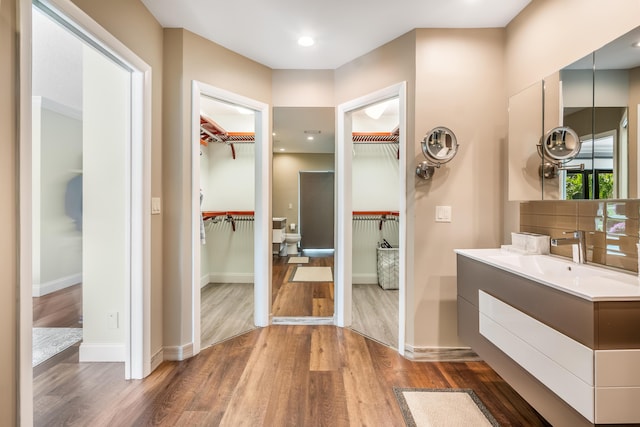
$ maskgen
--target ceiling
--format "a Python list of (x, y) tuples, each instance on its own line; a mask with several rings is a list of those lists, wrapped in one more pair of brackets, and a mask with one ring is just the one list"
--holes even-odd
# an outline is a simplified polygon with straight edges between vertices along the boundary
[[(311, 1), (289, 0), (183, 0), (141, 0), (163, 27), (186, 29), (273, 69), (334, 69), (416, 28), (477, 28), (504, 27), (532, 0), (321, 0)], [(317, 41), (312, 47), (304, 48), (297, 45), (298, 38), (304, 35), (311, 36)]]

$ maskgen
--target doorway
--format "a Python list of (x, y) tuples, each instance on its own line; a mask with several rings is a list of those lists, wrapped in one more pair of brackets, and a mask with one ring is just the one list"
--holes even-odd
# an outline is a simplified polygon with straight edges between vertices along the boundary
[(254, 305), (254, 231), (255, 179), (254, 175), (255, 153), (255, 112), (238, 105), (228, 103), (201, 94), (200, 103), (200, 200), (202, 213), (200, 238), (201, 294), (201, 347), (212, 345), (249, 331), (255, 328), (253, 319)]
[[(253, 130), (251, 149), (253, 153), (246, 171), (254, 175), (242, 177), (246, 185), (252, 186), (253, 192), (244, 199), (243, 203), (249, 203), (253, 209), (244, 204), (237, 210), (222, 208), (211, 211), (213, 221), (217, 220), (220, 227), (224, 227), (227, 234), (244, 230), (247, 246), (237, 249), (241, 251), (243, 258), (252, 268), (252, 278), (253, 284), (252, 299), (253, 303), (252, 326), (260, 327), (269, 325), (271, 279), (271, 269), (269, 248), (271, 225), (269, 216), (270, 208), (269, 192), (271, 184), (269, 122), (268, 105), (252, 99), (197, 81), (193, 81), (191, 94), (192, 104), (192, 135), (191, 206), (192, 294), (193, 354), (198, 354), (202, 346), (202, 297), (201, 288), (206, 274), (203, 270), (203, 253), (202, 236), (203, 226), (206, 238), (205, 216), (201, 204), (201, 190), (204, 184), (201, 180), (201, 137), (212, 136), (202, 132), (201, 112), (203, 111), (203, 100), (214, 100), (250, 114), (253, 120)], [(239, 149), (228, 140), (223, 144), (213, 142), (214, 149), (226, 152), (228, 166), (234, 166), (233, 161), (239, 161), (240, 151), (249, 151), (248, 145), (243, 145), (247, 150)], [(215, 135), (215, 131), (205, 126), (209, 133)], [(221, 242), (211, 241), (206, 245), (215, 245)], [(211, 281), (210, 271), (207, 283)]]
[[(20, 1), (20, 70), (33, 70), (33, 77), (20, 80), (20, 326), (20, 417), (27, 425), (33, 422), (33, 379), (34, 350), (41, 349), (40, 338), (34, 336), (34, 323), (54, 330), (54, 341), (62, 339), (57, 332), (63, 325), (81, 331), (81, 344), (75, 347), (75, 360), (91, 362), (122, 362), (124, 378), (142, 378), (150, 373), (150, 325), (145, 321), (149, 312), (150, 170), (151, 121), (150, 98), (150, 67), (69, 1), (55, 0), (50, 2)], [(72, 307), (65, 319), (43, 315), (50, 304), (36, 303), (33, 299), (56, 296), (58, 300), (70, 300), (60, 293), (69, 293)], [(74, 44), (72, 48), (55, 45), (62, 39)], [(38, 33), (45, 28), (55, 33)]]
[(337, 228), (336, 255), (336, 322), (338, 326), (349, 327), (353, 322), (353, 220), (354, 216), (353, 185), (353, 153), (354, 149), (353, 138), (353, 114), (366, 107), (394, 98), (398, 98), (398, 150), (397, 154), (399, 179), (397, 188), (398, 206), (398, 249), (398, 304), (397, 349), (399, 354), (404, 355), (406, 307), (406, 287), (408, 272), (407, 259), (410, 258), (407, 253), (407, 212), (411, 213), (407, 204), (407, 173), (406, 130), (406, 81), (381, 90), (339, 105), (337, 115), (338, 146), (337, 151)]
[(273, 211), (272, 252), (273, 256), (272, 297), (273, 324), (334, 324), (334, 289), (335, 183), (335, 107), (275, 107), (273, 123), (273, 176), (272, 199)]

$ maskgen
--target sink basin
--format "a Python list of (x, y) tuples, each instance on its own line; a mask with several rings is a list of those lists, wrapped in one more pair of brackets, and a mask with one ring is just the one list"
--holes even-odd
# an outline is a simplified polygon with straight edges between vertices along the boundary
[(569, 259), (552, 255), (543, 255), (521, 254), (501, 249), (458, 249), (454, 251), (460, 255), (465, 256), (546, 285), (591, 301), (605, 301), (640, 300), (640, 281), (637, 275), (625, 272), (608, 269), (591, 264), (576, 264)]
[(527, 255), (511, 254), (493, 255), (488, 257), (496, 262), (509, 264), (515, 268), (526, 270), (533, 274), (552, 277), (575, 277), (598, 276), (607, 275), (607, 272), (599, 268), (571, 262), (545, 255)]

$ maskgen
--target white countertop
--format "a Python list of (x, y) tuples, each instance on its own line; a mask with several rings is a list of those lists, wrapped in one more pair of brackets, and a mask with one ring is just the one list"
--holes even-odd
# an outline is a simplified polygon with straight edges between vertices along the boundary
[(455, 253), (487, 264), (590, 301), (640, 301), (640, 278), (634, 273), (628, 273), (597, 266), (593, 264), (577, 264), (565, 258), (552, 255), (537, 255), (521, 254), (503, 249), (455, 249)]

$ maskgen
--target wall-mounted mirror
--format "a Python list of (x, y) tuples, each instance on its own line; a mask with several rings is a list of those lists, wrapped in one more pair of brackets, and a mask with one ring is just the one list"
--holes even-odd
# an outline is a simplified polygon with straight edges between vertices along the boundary
[(445, 127), (440, 126), (429, 131), (424, 137), (421, 142), (421, 147), (423, 154), (427, 160), (420, 163), (416, 169), (416, 174), (423, 179), (429, 179), (432, 177), (436, 167), (438, 168), (443, 164), (448, 162), (457, 154), (458, 148), (457, 138), (451, 130)]
[[(636, 152), (638, 144), (638, 104), (640, 100), (640, 48), (632, 46), (640, 40), (639, 27), (570, 65), (545, 78), (542, 103), (543, 123), (538, 139), (555, 127), (568, 127), (576, 131), (581, 144), (580, 150), (573, 160), (564, 162), (566, 169), (544, 179), (529, 166), (530, 151), (525, 149), (528, 156), (514, 161), (517, 153), (516, 147), (523, 145), (526, 134), (522, 129), (536, 129), (540, 109), (537, 105), (524, 103), (525, 96), (528, 92), (530, 101), (537, 85), (510, 98), (509, 121), (509, 200), (547, 200), (633, 198), (638, 198), (638, 178)], [(537, 155), (538, 169), (544, 173), (544, 162)], [(538, 181), (537, 192), (533, 190)]]

